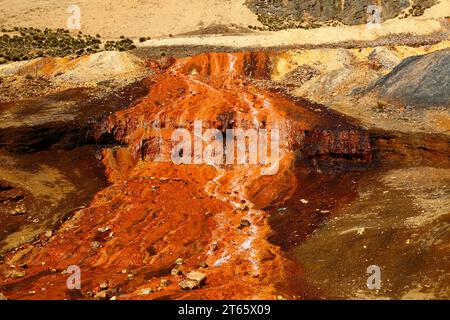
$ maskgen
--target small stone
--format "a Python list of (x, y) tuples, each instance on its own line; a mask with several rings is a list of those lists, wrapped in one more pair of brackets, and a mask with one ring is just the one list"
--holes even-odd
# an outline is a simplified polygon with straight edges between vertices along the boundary
[(154, 290), (151, 288), (143, 288), (145, 289), (141, 289), (138, 293), (138, 295), (142, 296), (147, 295), (153, 292)]
[(200, 287), (200, 285), (197, 281), (189, 280), (183, 280), (178, 284), (182, 290), (192, 290), (196, 289)]
[(4, 294), (0, 293), (0, 301), (2, 301), (7, 300), (7, 299)]
[(5, 277), (14, 278), (21, 278), (25, 276), (26, 274), (26, 272), (24, 271), (15, 270), (11, 270), (4, 273)]
[(197, 282), (201, 285), (205, 282), (207, 278), (206, 274), (203, 273), (198, 271), (193, 271), (189, 273), (188, 272), (187, 276), (186, 276), (188, 280), (196, 281)]
[(176, 259), (175, 264), (178, 265), (182, 265), (184, 262), (185, 261), (181, 258), (177, 258), (179, 259)]
[(207, 265), (206, 261), (204, 261), (200, 263), (199, 266), (201, 268), (208, 268), (208, 263)]
[(164, 279), (164, 278), (160, 280), (160, 286), (162, 287), (166, 287), (170, 285), (170, 281), (168, 279)]
[(127, 276), (128, 280), (133, 280), (134, 279), (134, 275), (132, 274), (128, 274)]
[(179, 265), (178, 265), (172, 269), (171, 272), (172, 275), (178, 275), (182, 274), (181, 270)]
[(108, 300), (113, 300), (113, 301), (118, 299), (116, 298), (118, 297), (114, 296), (112, 297)]
[(53, 236), (53, 232), (50, 230), (49, 230), (45, 232), (45, 237), (50, 238)]
[(33, 290), (34, 291), (29, 291), (29, 294), (33, 295), (37, 293)]
[(309, 202), (309, 201), (305, 199), (301, 199), (300, 202), (304, 204), (308, 204)]
[(206, 212), (205, 215), (205, 217), (211, 217), (213, 214), (210, 212)]
[(103, 233), (109, 231), (110, 230), (109, 227), (100, 227), (102, 228), (98, 228), (98, 231)]
[(124, 269), (122, 270), (121, 271), (122, 274), (127, 274), (129, 272), (128, 269)]
[(278, 295), (277, 298), (277, 300), (288, 300), (286, 298), (281, 295)]
[(109, 286), (107, 282), (105, 281), (103, 282), (99, 285), (100, 289), (105, 290), (109, 288)]
[(23, 215), (27, 213), (27, 209), (24, 203), (23, 202), (19, 202), (13, 208), (8, 211), (9, 214), (13, 216)]
[(242, 219), (239, 226), (239, 230), (240, 228), (241, 230), (247, 227), (251, 226), (251, 222), (250, 221), (246, 219)]
[(96, 294), (95, 294), (94, 298), (98, 300), (108, 300), (111, 296), (111, 292), (109, 290), (105, 290), (100, 292)]
[(331, 212), (332, 211), (326, 210), (321, 210), (320, 213), (325, 214), (327, 214)]
[(96, 249), (98, 249), (102, 247), (102, 244), (100, 242), (96, 241), (92, 241), (91, 244), (91, 248)]

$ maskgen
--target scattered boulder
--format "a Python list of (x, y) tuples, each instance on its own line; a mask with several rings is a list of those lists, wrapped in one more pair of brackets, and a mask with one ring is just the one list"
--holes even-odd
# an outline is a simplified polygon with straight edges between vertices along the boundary
[(98, 228), (98, 231), (102, 233), (106, 232), (110, 230), (109, 227), (100, 227), (102, 228)]
[(239, 230), (240, 228), (241, 230), (247, 227), (251, 226), (251, 222), (247, 219), (242, 219), (239, 226)]
[(209, 211), (205, 213), (205, 217), (211, 217), (213, 215), (211, 211), (210, 213)]
[(155, 291), (151, 288), (145, 288), (141, 289), (138, 293), (138, 295), (143, 296), (148, 295), (153, 292)]
[(179, 285), (182, 290), (192, 290), (196, 289), (200, 287), (200, 284), (198, 282), (191, 280), (184, 280), (180, 282)]
[(193, 290), (199, 288), (203, 285), (205, 284), (207, 278), (206, 274), (203, 273), (198, 271), (193, 271), (186, 275), (187, 278), (179, 283), (180, 288), (183, 290)]
[(198, 282), (200, 285), (204, 284), (207, 278), (206, 274), (203, 273), (198, 271), (193, 271), (189, 273), (188, 272), (187, 277), (188, 279), (194, 281)]
[(301, 85), (320, 73), (319, 69), (306, 65), (301, 65), (289, 72), (285, 75), (281, 83), (287, 86), (301, 86)]
[(160, 280), (160, 287), (166, 287), (170, 285), (170, 281), (167, 279), (164, 278)]
[(9, 211), (9, 214), (14, 216), (23, 215), (27, 213), (27, 209), (24, 203), (19, 203), (18, 205), (13, 208), (13, 209)]
[(16, 202), (14, 201), (9, 201), (9, 200), (2, 203), (2, 207), (3, 207), (1, 211), (6, 211), (6, 213), (12, 216), (16, 216), (23, 215), (27, 213), (27, 208), (25, 204), (22, 200)]
[(96, 249), (98, 249), (102, 247), (102, 244), (100, 242), (96, 241), (92, 241), (91, 244), (91, 248)]
[(182, 274), (181, 267), (181, 265), (177, 265), (171, 270), (171, 274), (174, 275), (178, 275)]
[(105, 281), (103, 282), (99, 285), (100, 289), (104, 290), (109, 288), (108, 282)]
[(113, 295), (112, 296), (112, 291), (108, 290), (103, 290), (105, 291), (101, 291), (96, 294), (95, 294), (94, 298), (98, 300), (106, 300), (110, 299)]
[(4, 276), (7, 278), (23, 278), (26, 274), (26, 272), (24, 271), (22, 271), (14, 269), (12, 270), (11, 270), (4, 272)]

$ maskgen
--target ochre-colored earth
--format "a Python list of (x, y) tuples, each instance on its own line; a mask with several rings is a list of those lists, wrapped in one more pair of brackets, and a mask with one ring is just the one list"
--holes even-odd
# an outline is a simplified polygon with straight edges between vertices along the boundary
[[(150, 92), (137, 106), (114, 113), (103, 122), (96, 123), (92, 135), (104, 147), (102, 152), (109, 185), (96, 194), (87, 208), (78, 211), (48, 239), (43, 236), (32, 244), (26, 244), (7, 256), (0, 268), (0, 289), (8, 299), (75, 299), (79, 298), (160, 299), (263, 299), (315, 297), (315, 291), (307, 286), (300, 266), (287, 259), (279, 246), (267, 242), (272, 232), (268, 214), (295, 194), (300, 184), (299, 177), (309, 177), (299, 165), (326, 171), (331, 165), (347, 168), (361, 168), (370, 164), (372, 156), (369, 134), (349, 120), (320, 106), (301, 101), (294, 101), (277, 92), (269, 91), (255, 84), (255, 80), (268, 78), (270, 53), (209, 53), (190, 58), (167, 60), (165, 64), (149, 64), (155, 73), (148, 78)], [(203, 129), (218, 129), (221, 133), (234, 128), (279, 131), (279, 156), (267, 164), (175, 164), (170, 159), (174, 145), (171, 136), (175, 129), (184, 128), (193, 133), (194, 121), (202, 121)], [(178, 285), (190, 271), (201, 271), (207, 275), (206, 284), (197, 290), (184, 291)], [(69, 274), (63, 271), (71, 265), (78, 265), (81, 271), (81, 290), (68, 290), (66, 284)], [(340, 207), (339, 201), (348, 201), (353, 195), (351, 178), (343, 177), (348, 190), (342, 200), (338, 189), (332, 207)], [(170, 273), (179, 258), (183, 259), (179, 274)], [(311, 232), (318, 220), (305, 225), (305, 233)], [(272, 175), (264, 175), (264, 170), (275, 169)], [(162, 279), (169, 279), (169, 284), (160, 285)], [(212, 141), (203, 141), (204, 149)], [(270, 137), (268, 145), (275, 139)], [(258, 160), (262, 157), (259, 149)]]

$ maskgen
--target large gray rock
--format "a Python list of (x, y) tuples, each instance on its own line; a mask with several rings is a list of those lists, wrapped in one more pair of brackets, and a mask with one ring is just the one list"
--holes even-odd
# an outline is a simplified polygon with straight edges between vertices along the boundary
[(445, 106), (450, 107), (450, 48), (446, 48), (426, 55), (410, 57), (404, 60), (389, 73), (379, 79), (369, 87), (367, 91), (372, 91), (377, 93), (381, 98), (389, 101), (398, 102), (414, 106)]

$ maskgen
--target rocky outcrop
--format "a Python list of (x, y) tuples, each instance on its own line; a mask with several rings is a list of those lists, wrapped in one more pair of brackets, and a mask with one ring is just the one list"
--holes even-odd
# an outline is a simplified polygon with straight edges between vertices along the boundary
[[(334, 0), (309, 0), (305, 1), (301, 0), (290, 1), (280, 0), (247, 0), (246, 3), (252, 11), (258, 14), (260, 21), (269, 26), (275, 27), (277, 23), (282, 27), (284, 19), (306, 23), (314, 22), (319, 23), (331, 20), (339, 21), (347, 25), (365, 24), (367, 21), (367, 11), (368, 5), (380, 5), (382, 8), (382, 19), (386, 20), (394, 17), (412, 5), (416, 8), (420, 6), (421, 10), (411, 11), (415, 14), (423, 13), (423, 8), (428, 8), (437, 2), (433, 0), (421, 1), (401, 1), (395, 0), (383, 1), (361, 0), (356, 1)], [(275, 23), (275, 26), (271, 25)]]
[(375, 92), (381, 98), (389, 101), (398, 102), (413, 106), (439, 106), (450, 107), (450, 49), (446, 48), (426, 55), (410, 57), (404, 60), (389, 73), (379, 79), (369, 87), (367, 91)]
[(133, 101), (145, 94), (147, 90), (141, 81), (145, 76), (152, 72), (152, 68), (147, 68), (142, 60), (128, 53), (110, 52), (103, 52), (84, 56), (76, 59), (64, 58), (40, 58), (29, 61), (12, 63), (0, 67), (0, 86), (2, 90), (0, 96), (0, 148), (4, 148), (9, 151), (32, 152), (53, 148), (62, 148), (69, 149), (83, 144), (90, 143), (88, 133), (91, 123), (100, 119), (103, 115), (128, 106)]

